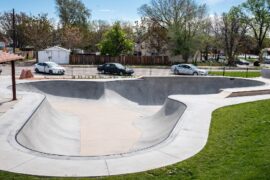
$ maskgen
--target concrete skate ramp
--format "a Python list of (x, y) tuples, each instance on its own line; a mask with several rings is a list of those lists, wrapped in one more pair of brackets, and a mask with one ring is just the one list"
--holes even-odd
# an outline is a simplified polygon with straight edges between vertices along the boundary
[(53, 109), (45, 98), (37, 110), (33, 115), (30, 120), (30, 121), (25, 124), (20, 132), (16, 137), (18, 142), (23, 146), (30, 149), (52, 154), (58, 154), (62, 151), (64, 155), (70, 155), (75, 153), (80, 154), (80, 128), (78, 119), (75, 118), (77, 117), (67, 116), (59, 113)]
[(121, 80), (104, 82), (82, 81), (44, 81), (27, 83), (18, 85), (18, 89), (24, 91), (30, 91), (45, 94), (47, 98), (41, 104), (37, 110), (17, 135), (17, 140), (19, 144), (31, 150), (43, 153), (70, 156), (101, 156), (127, 153), (145, 149), (152, 147), (162, 142), (168, 138), (179, 120), (186, 109), (185, 105), (168, 97), (169, 95), (182, 94), (212, 94), (219, 93), (222, 88), (247, 87), (265, 85), (261, 82), (251, 80), (209, 77), (151, 77), (134, 80)]

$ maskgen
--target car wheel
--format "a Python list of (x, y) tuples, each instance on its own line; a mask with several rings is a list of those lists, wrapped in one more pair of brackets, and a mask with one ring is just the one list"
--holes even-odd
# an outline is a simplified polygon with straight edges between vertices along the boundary
[(196, 72), (193, 73), (194, 76), (198, 76), (198, 73)]
[(35, 68), (35, 72), (38, 73), (39, 73), (39, 72), (38, 68)]
[(122, 76), (123, 76), (123, 72), (119, 72), (119, 75)]
[(101, 74), (105, 74), (105, 71), (103, 70), (102, 69)]
[(52, 75), (53, 73), (53, 71), (51, 70), (49, 70), (49, 74)]
[(176, 68), (174, 71), (175, 76), (176, 75), (178, 75), (178, 72)]

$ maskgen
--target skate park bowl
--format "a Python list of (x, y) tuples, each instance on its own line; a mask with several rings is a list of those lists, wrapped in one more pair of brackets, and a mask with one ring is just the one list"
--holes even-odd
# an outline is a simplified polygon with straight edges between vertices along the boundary
[(259, 81), (244, 79), (216, 77), (180, 77), (146, 77), (138, 79), (126, 80), (96, 81), (60, 80), (30, 82), (19, 84), (17, 88), (21, 91), (33, 92), (45, 95), (43, 100), (36, 110), (16, 135), (17, 142), (23, 147), (35, 152), (53, 156), (84, 157), (95, 157), (121, 155), (130, 153), (134, 153), (150, 149), (163, 142), (169, 137), (174, 128), (181, 119), (182, 114), (185, 112), (186, 105), (169, 97), (171, 95), (196, 95), (215, 94), (219, 93), (226, 88), (235, 88), (260, 86), (265, 84)]

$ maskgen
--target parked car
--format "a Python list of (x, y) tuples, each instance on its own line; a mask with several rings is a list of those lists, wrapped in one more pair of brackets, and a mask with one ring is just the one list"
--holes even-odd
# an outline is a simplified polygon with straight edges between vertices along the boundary
[(263, 59), (264, 63), (266, 64), (270, 64), (270, 56), (265, 56)]
[(98, 72), (105, 74), (110, 74), (127, 75), (132, 75), (134, 72), (134, 70), (126, 67), (121, 64), (117, 63), (107, 63), (102, 65), (101, 65), (97, 67)]
[(247, 67), (250, 63), (248, 61), (240, 59), (239, 59), (234, 62), (238, 65), (247, 65)]
[(44, 73), (53, 74), (64, 75), (65, 73), (65, 68), (53, 62), (45, 62), (43, 63), (39, 63), (35, 64), (35, 71), (38, 73)]
[(252, 64), (255, 66), (259, 67), (260, 66), (260, 62), (258, 61), (256, 61)]
[(208, 71), (203, 69), (200, 69), (195, 66), (191, 64), (177, 64), (179, 65), (174, 65), (171, 67), (171, 71), (175, 74), (192, 75), (208, 75)]

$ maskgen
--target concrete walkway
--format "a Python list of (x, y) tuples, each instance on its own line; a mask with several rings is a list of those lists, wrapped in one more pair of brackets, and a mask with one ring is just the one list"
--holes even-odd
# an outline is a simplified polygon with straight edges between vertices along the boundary
[[(36, 110), (40, 103), (44, 98), (44, 96), (36, 93), (19, 93), (23, 97), (15, 106), (0, 117), (0, 169), (6, 171), (32, 175), (49, 176), (85, 177), (90, 176), (102, 176), (123, 174), (139, 172), (162, 167), (182, 161), (191, 157), (201, 151), (206, 144), (208, 136), (211, 119), (211, 115), (214, 110), (221, 107), (245, 102), (249, 102), (266, 99), (270, 99), (270, 95), (262, 95), (243, 97), (225, 98), (231, 93), (227, 91), (220, 92), (222, 93), (211, 95), (173, 95), (168, 98), (184, 103), (187, 108), (181, 119), (172, 132), (169, 138), (158, 145), (151, 148), (136, 152), (119, 155), (96, 157), (84, 157), (52, 156), (31, 151), (19, 145), (14, 137), (18, 131), (24, 124), (27, 120)], [(0, 77), (0, 92), (7, 95), (10, 91), (6, 89), (10, 82), (8, 77)], [(268, 83), (263, 87), (259, 87), (259, 89), (270, 89), (269, 81), (264, 79), (258, 79)], [(249, 88), (233, 89), (233, 91), (239, 91), (248, 90)], [(252, 90), (257, 89), (253, 87)]]

